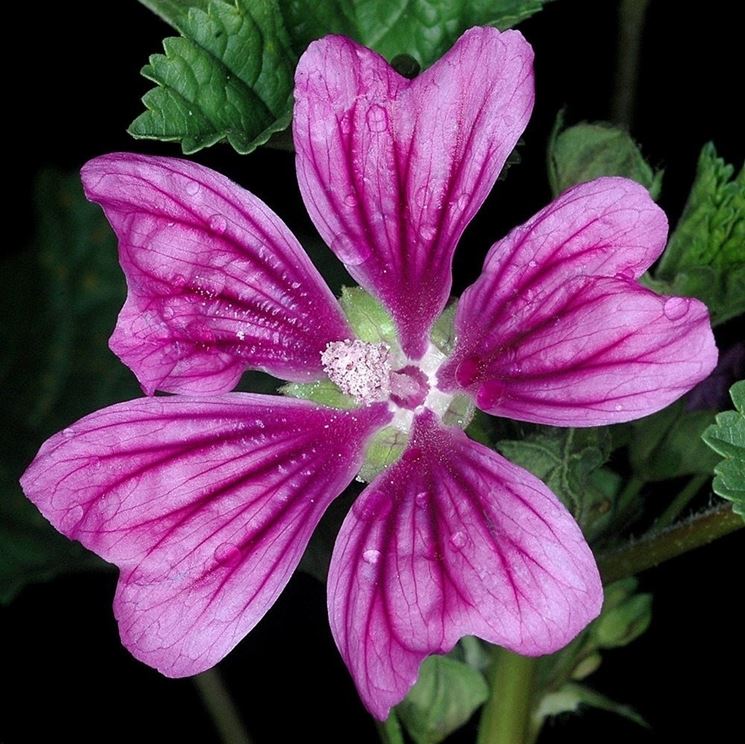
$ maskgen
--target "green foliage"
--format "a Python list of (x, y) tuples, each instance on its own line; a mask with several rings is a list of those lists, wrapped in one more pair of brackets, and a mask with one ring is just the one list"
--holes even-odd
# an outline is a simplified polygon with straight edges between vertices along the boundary
[(322, 3), (315, 0), (278, 0), (296, 50), (300, 52), (313, 40), (329, 33), (343, 34), (375, 50), (389, 60), (404, 53), (415, 59), (423, 67), (427, 67), (440, 57), (467, 28), (478, 25), (491, 25), (504, 29), (515, 25), (539, 11), (548, 0), (378, 0), (374, 2), (360, 2), (356, 0), (328, 0)]
[(635, 476), (645, 481), (658, 481), (687, 475), (712, 473), (718, 459), (701, 440), (702, 433), (714, 420), (714, 411), (687, 411), (684, 402), (680, 401), (653, 415), (633, 423), (631, 427), (633, 433), (629, 445), (629, 457)]
[(132, 123), (129, 130), (134, 137), (180, 142), (184, 153), (189, 154), (226, 139), (238, 153), (246, 154), (267, 141), (272, 134), (287, 127), (291, 119), (293, 72), (296, 59), (275, 0), (211, 0), (207, 2), (190, 3), (188, 9), (175, 2), (158, 1), (146, 3), (180, 31), (183, 36), (164, 39), (165, 54), (153, 54), (141, 74), (158, 85), (142, 98), (147, 110)]
[(508, 28), (538, 12), (548, 0), (381, 0), (374, 2), (351, 0), (139, 0), (182, 34), (164, 40), (165, 54), (154, 54), (141, 73), (157, 85), (142, 98), (147, 110), (132, 123), (129, 131), (134, 137), (180, 142), (186, 155), (225, 140), (243, 155), (250, 152), (289, 126), (292, 113), (293, 71), (298, 58), (310, 42), (329, 33), (344, 34), (378, 51), (389, 60), (396, 58), (406, 74), (415, 75), (417, 64), (426, 67), (440, 57), (467, 28), (480, 24)]
[(576, 683), (568, 682), (561, 689), (544, 696), (535, 714), (535, 719), (540, 723), (545, 717), (571, 712), (578, 712), (583, 705), (611, 712), (624, 717), (644, 727), (648, 725), (640, 715), (631, 707), (618, 703), (590, 688)]
[(77, 176), (44, 173), (37, 183), (37, 245), (17, 258), (4, 262), (0, 274), (0, 312), (12, 322), (3, 325), (0, 384), (4, 390), (0, 410), (5, 425), (0, 431), (0, 555), (0, 599), (8, 602), (25, 583), (47, 579), (59, 573), (106, 565), (77, 545), (58, 534), (22, 495), (17, 480), (44, 439), (92, 410), (141, 394), (133, 376), (106, 347), (125, 293), (124, 281), (117, 262), (115, 241), (99, 208), (85, 201)]
[(463, 662), (446, 656), (430, 656), (422, 664), (417, 682), (396, 710), (398, 717), (416, 744), (437, 744), (468, 721), (477, 708), (483, 704), (488, 696), (488, 687), (482, 673)]
[(706, 303), (710, 310), (715, 325), (745, 312), (745, 166), (733, 179), (734, 167), (718, 157), (713, 144), (709, 143), (703, 149), (699, 159), (696, 177), (683, 214), (663, 255), (651, 286), (662, 293), (697, 297)]
[(612, 510), (614, 484), (610, 488), (600, 469), (610, 455), (610, 436), (607, 429), (591, 428), (581, 429), (541, 427), (521, 440), (504, 440), (497, 442), (497, 449), (512, 462), (525, 468), (542, 480), (561, 500), (573, 514), (583, 528), (587, 537), (591, 539), (602, 531)]
[(659, 195), (663, 175), (662, 171), (655, 172), (644, 159), (638, 146), (626, 131), (607, 123), (581, 123), (563, 130), (563, 115), (559, 114), (549, 146), (548, 165), (550, 185), (555, 196), (571, 186), (603, 176), (623, 176), (633, 179), (647, 188), (654, 199)]
[(538, 705), (534, 714), (534, 722), (537, 729), (545, 718), (565, 712), (575, 712), (584, 705), (602, 709), (624, 716), (642, 725), (647, 725), (633, 709), (615, 702), (585, 685), (576, 682), (586, 678), (600, 666), (602, 659), (601, 651), (627, 645), (644, 633), (651, 622), (652, 595), (645, 593), (637, 593), (637, 580), (630, 577), (607, 586), (602, 614), (579, 636), (561, 651), (540, 660), (537, 673)]
[(733, 384), (730, 393), (736, 410), (723, 412), (716, 416), (716, 423), (708, 428), (703, 435), (704, 441), (716, 452), (724, 458), (714, 469), (716, 475), (713, 482), (713, 490), (722, 497), (732, 502), (734, 512), (745, 518), (745, 380)]

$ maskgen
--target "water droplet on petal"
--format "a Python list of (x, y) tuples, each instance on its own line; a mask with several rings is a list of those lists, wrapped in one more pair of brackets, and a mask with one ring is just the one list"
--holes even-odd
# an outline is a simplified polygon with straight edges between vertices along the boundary
[(426, 205), (430, 198), (430, 193), (428, 185), (422, 185), (417, 191), (415, 195), (415, 202), (417, 206), (422, 207)]
[(186, 193), (191, 196), (194, 196), (199, 193), (200, 189), (200, 184), (195, 181), (187, 181), (185, 188)]
[(666, 299), (663, 305), (663, 311), (665, 316), (670, 320), (676, 320), (680, 319), (686, 315), (689, 309), (690, 301), (688, 298), (680, 297), (673, 297)]
[(615, 405), (615, 409), (618, 413), (619, 412), (623, 410), (623, 405), (619, 403)]
[(495, 380), (491, 380), (482, 384), (478, 390), (477, 397), (477, 406), (484, 410), (492, 408), (500, 402), (504, 396), (504, 387), (501, 382)]
[(377, 133), (385, 131), (388, 127), (388, 114), (384, 107), (378, 104), (373, 104), (368, 111), (366, 117), (367, 125), (370, 131)]
[(68, 427), (64, 429), (63, 428), (62, 435), (66, 437), (71, 437), (75, 435), (75, 431), (72, 427)]
[(616, 279), (626, 281), (630, 281), (635, 278), (635, 274), (634, 270), (630, 268), (627, 268), (622, 271), (616, 274), (615, 277)]
[(60, 526), (61, 531), (66, 534), (70, 533), (76, 528), (83, 518), (84, 514), (83, 508), (79, 505), (75, 505), (66, 512), (61, 521)]
[(118, 511), (121, 504), (121, 498), (115, 493), (108, 493), (99, 499), (97, 503), (98, 510), (101, 516), (107, 519), (112, 518)]
[(457, 531), (452, 534), (449, 539), (450, 545), (456, 550), (460, 550), (466, 545), (467, 539), (465, 533), (461, 531)]
[(349, 236), (343, 234), (336, 237), (331, 244), (331, 248), (340, 260), (347, 265), (354, 266), (362, 264), (370, 257), (371, 253), (370, 248), (363, 242), (354, 240)]
[(423, 508), (426, 506), (428, 499), (428, 494), (423, 491), (416, 494), (415, 498), (415, 502), (418, 507)]
[(435, 237), (436, 233), (436, 228), (432, 225), (425, 224), (420, 226), (420, 233), (422, 238), (426, 241), (430, 241)]
[(219, 214), (213, 214), (209, 219), (209, 225), (210, 229), (219, 234), (224, 233), (227, 227), (227, 220), (223, 215)]
[(467, 192), (460, 195), (457, 200), (456, 203), (457, 208), (461, 211), (465, 209), (469, 203), (471, 198), (471, 194)]
[(376, 564), (380, 557), (380, 551), (376, 549), (368, 549), (363, 552), (363, 559), (367, 564), (372, 565)]
[(214, 558), (219, 563), (226, 566), (236, 566), (241, 560), (242, 554), (240, 549), (236, 545), (229, 543), (223, 543), (216, 548), (214, 552)]
[(532, 259), (528, 262), (528, 266), (531, 268), (536, 268), (538, 264), (536, 263), (538, 262)]
[(345, 205), (351, 208), (357, 206), (358, 202), (357, 198), (354, 193), (350, 193), (345, 196), (344, 201)]

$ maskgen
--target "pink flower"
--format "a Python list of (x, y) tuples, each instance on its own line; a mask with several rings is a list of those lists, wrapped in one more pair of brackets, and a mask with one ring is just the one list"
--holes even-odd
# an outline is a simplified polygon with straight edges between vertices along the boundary
[[(465, 34), (444, 58), (411, 82), (399, 76), (381, 57), (345, 38), (328, 37), (312, 44), (297, 66), (294, 132), (301, 194), (320, 233), (357, 281), (382, 302), (394, 320), (400, 341), (374, 343), (356, 337), (340, 307), (288, 228), (258, 199), (211, 170), (186, 161), (126, 154), (98, 157), (82, 169), (87, 196), (102, 205), (117, 235), (129, 292), (110, 346), (134, 371), (148, 396), (159, 390), (178, 395), (134, 400), (91, 414), (46, 442), (22, 479), (26, 494), (57, 528), (121, 568), (114, 606), (124, 644), (136, 657), (172, 677), (196, 674), (221, 660), (261, 618), (287, 583), (324, 511), (360, 471), (372, 438), (382, 430), (407, 443), (402, 455), (367, 486), (347, 516), (334, 549), (328, 581), (329, 615), (334, 636), (366, 706), (380, 719), (405, 696), (427, 654), (446, 652), (466, 633), (529, 655), (549, 653), (569, 642), (599, 611), (603, 593), (594, 559), (575, 521), (543, 483), (450, 425), (455, 405), (469, 399), (491, 414), (551, 425), (594, 426), (635, 419), (665, 407), (708, 374), (717, 357), (705, 306), (693, 299), (659, 297), (635, 281), (664, 249), (667, 219), (641, 186), (622, 178), (605, 178), (574, 187), (490, 249), (481, 277), (459, 298), (453, 349), (437, 348), (429, 335), (450, 294), (452, 256), (459, 237), (489, 192), (529, 118), (533, 102), (532, 51), (519, 33), (476, 27)], [(346, 411), (299, 399), (230, 392), (248, 368), (300, 383), (329, 378), (357, 403)]]

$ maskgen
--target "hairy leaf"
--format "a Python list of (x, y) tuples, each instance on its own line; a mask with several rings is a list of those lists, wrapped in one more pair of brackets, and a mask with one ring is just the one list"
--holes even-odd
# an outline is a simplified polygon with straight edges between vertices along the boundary
[(694, 296), (705, 302), (711, 311), (713, 323), (718, 324), (745, 312), (745, 165), (733, 179), (734, 167), (718, 157), (713, 144), (709, 143), (703, 149), (699, 159), (696, 177), (683, 214), (663, 255), (651, 286), (667, 294)]
[(573, 185), (604, 176), (622, 176), (633, 179), (647, 188), (654, 199), (659, 195), (663, 175), (662, 171), (654, 171), (644, 159), (638, 146), (626, 131), (607, 123), (581, 123), (562, 130), (563, 117), (560, 113), (549, 146), (549, 178), (553, 193), (557, 195)]

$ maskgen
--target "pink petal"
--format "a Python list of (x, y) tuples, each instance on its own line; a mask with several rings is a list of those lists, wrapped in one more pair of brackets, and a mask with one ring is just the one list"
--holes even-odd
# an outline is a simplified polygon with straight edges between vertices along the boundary
[(545, 424), (568, 426), (595, 426), (636, 419), (665, 407), (707, 376), (716, 363), (717, 353), (705, 305), (693, 299), (662, 297), (645, 289), (635, 281), (659, 255), (666, 241), (666, 218), (641, 186), (622, 178), (604, 178), (571, 189), (533, 218), (490, 249), (481, 277), (463, 293), (456, 314), (457, 347), (439, 373), (440, 388), (469, 390), (483, 410), (505, 417)]
[(128, 154), (112, 154), (91, 160), (81, 173), (88, 198), (102, 205), (120, 241), (120, 261), (127, 277), (129, 294), (110, 342), (111, 349), (134, 371), (148, 395), (158, 390), (181, 393), (220, 393), (232, 389), (245, 369), (258, 368), (284, 379), (299, 381), (317, 378), (322, 374), (320, 355), (329, 341), (346, 339), (352, 335), (337, 303), (294, 236), (265, 204), (221, 175), (189, 161)]
[(517, 31), (500, 32), (493, 28), (474, 28), (465, 33), (443, 58), (411, 82), (397, 74), (380, 56), (342, 37), (327, 37), (310, 45), (297, 66), (294, 128), (298, 176), (303, 199), (318, 230), (353, 276), (364, 287), (377, 295), (391, 312), (399, 327), (404, 350), (414, 359), (425, 352), (429, 328), (444, 306), (450, 291), (452, 255), (461, 234), (486, 197), (529, 118), (533, 103), (532, 49)]
[(365, 439), (390, 418), (385, 408), (377, 405), (354, 411), (340, 411), (280, 397), (236, 393), (210, 398), (174, 397), (142, 399), (119, 404), (90, 415), (48, 440), (21, 480), (25, 492), (57, 529), (121, 567), (114, 607), (124, 645), (142, 661), (173, 677), (192, 675), (212, 666), (227, 654), (258, 621), (277, 598), (298, 563), (313, 530), (329, 503), (345, 488), (360, 467)]
[(543, 483), (494, 452), (468, 439), (459, 429), (443, 429), (428, 410), (415, 423), (411, 445), (400, 461), (367, 487), (346, 518), (337, 541), (329, 573), (329, 610), (332, 630), (338, 646), (354, 678), (363, 701), (375, 716), (384, 720), (390, 707), (400, 702), (416, 679), (421, 661), (429, 654), (448, 652), (461, 636), (471, 634), (529, 656), (550, 653), (564, 646), (600, 612), (602, 589), (594, 558), (573, 518)]

